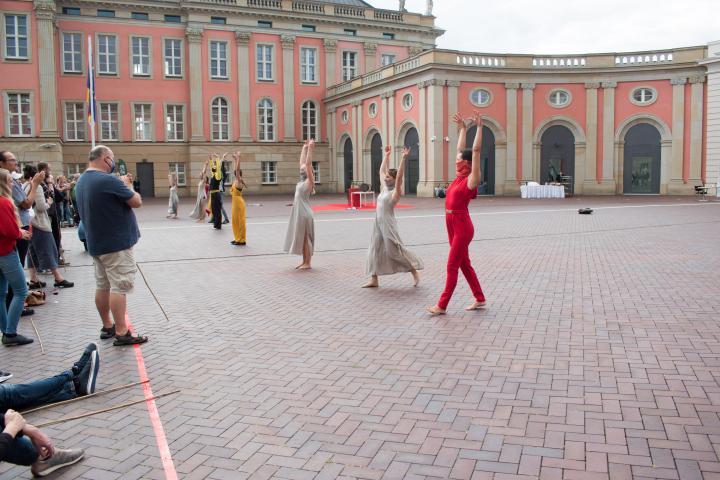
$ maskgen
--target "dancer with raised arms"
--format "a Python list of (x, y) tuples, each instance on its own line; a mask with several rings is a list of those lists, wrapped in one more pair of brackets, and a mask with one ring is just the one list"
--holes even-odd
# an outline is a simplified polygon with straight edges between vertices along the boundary
[(234, 160), (234, 179), (231, 188), (232, 203), (231, 208), (232, 230), (233, 230), (234, 240), (230, 242), (233, 245), (242, 246), (246, 245), (246, 206), (242, 193), (243, 189), (247, 187), (243, 179), (242, 169), (240, 168), (241, 156), (239, 151), (232, 155)]
[(445, 288), (437, 305), (426, 308), (431, 315), (444, 315), (457, 283), (459, 268), (466, 279), (475, 298), (475, 302), (465, 309), (470, 311), (480, 309), (486, 305), (486, 300), (480, 284), (469, 257), (469, 245), (474, 235), (474, 227), (468, 210), (469, 202), (477, 196), (477, 189), (481, 179), (480, 164), (480, 157), (483, 123), (479, 113), (475, 112), (472, 119), (477, 129), (472, 149), (466, 149), (466, 126), (461, 114), (455, 114), (453, 118), (458, 127), (458, 142), (456, 162), (456, 178), (447, 189), (446, 196), (446, 224), (450, 246), (447, 268), (447, 275)]
[(373, 288), (379, 286), (378, 276), (410, 271), (413, 277), (414, 287), (419, 283), (419, 274), (417, 270), (423, 269), (423, 265), (419, 258), (405, 248), (399, 234), (394, 210), (402, 194), (402, 185), (406, 161), (410, 151), (409, 147), (404, 147), (400, 163), (397, 169), (389, 169), (391, 146), (386, 146), (383, 160), (380, 167), (379, 174), (381, 181), (381, 191), (377, 200), (374, 227), (367, 255), (365, 273), (372, 277), (362, 288)]
[(209, 159), (205, 161), (198, 184), (195, 207), (189, 216), (194, 219), (199, 223), (203, 222), (207, 214), (205, 206), (205, 200), (207, 196), (205, 189), (207, 178), (206, 176), (209, 164), (212, 158), (211, 154)]
[(312, 154), (316, 143), (312, 139), (304, 143), (300, 157), (300, 179), (296, 186), (294, 200), (285, 240), (284, 252), (303, 256), (303, 262), (295, 268), (304, 270), (311, 268), (311, 260), (314, 249), (314, 218), (309, 199), (314, 190), (314, 178), (312, 166)]

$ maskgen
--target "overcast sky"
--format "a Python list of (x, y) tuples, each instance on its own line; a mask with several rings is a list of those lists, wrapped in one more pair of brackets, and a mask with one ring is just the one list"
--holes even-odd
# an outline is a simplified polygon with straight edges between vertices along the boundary
[[(474, 52), (503, 53), (538, 53), (549, 54), (611, 52), (660, 49), (700, 45), (720, 39), (720, 0), (468, 0), (433, 0), (437, 26), (447, 31), (438, 41), (438, 47)], [(376, 8), (398, 9), (398, 0), (365, 0)], [(406, 10), (425, 13), (426, 0), (406, 0)]]

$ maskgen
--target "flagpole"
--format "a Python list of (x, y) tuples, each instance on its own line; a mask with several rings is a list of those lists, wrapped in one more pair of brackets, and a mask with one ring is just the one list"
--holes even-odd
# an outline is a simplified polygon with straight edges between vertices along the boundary
[(88, 34), (88, 72), (89, 78), (88, 82), (89, 84), (89, 119), (91, 134), (91, 140), (92, 148), (95, 148), (96, 144), (95, 117), (95, 90), (93, 66), (92, 45), (92, 38), (91, 34)]

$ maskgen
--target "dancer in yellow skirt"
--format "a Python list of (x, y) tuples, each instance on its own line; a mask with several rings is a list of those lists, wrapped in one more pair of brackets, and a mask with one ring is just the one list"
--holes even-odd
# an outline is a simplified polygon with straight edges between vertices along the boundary
[(246, 245), (246, 205), (242, 195), (242, 189), (247, 187), (242, 177), (242, 171), (240, 167), (241, 156), (239, 151), (233, 154), (234, 164), (234, 180), (231, 189), (232, 200), (231, 215), (234, 239), (230, 244), (242, 246)]

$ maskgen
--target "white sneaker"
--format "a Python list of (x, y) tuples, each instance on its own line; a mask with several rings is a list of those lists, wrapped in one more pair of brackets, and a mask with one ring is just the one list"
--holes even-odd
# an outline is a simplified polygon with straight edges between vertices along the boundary
[(12, 378), (13, 374), (9, 372), (1, 371), (0, 372), (0, 383), (1, 383), (11, 378)]
[(43, 477), (61, 468), (74, 464), (83, 458), (84, 454), (84, 450), (80, 449), (57, 449), (56, 447), (54, 454), (49, 458), (45, 460), (39, 460), (34, 463), (31, 468), (32, 474), (36, 477)]

